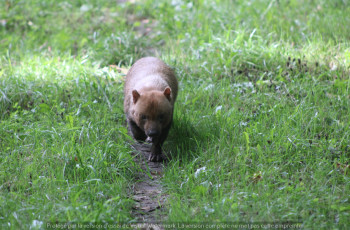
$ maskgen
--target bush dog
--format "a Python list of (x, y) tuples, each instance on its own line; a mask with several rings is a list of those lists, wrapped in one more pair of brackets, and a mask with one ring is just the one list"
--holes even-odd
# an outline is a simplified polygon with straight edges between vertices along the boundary
[(129, 128), (134, 138), (138, 141), (147, 141), (152, 143), (151, 149), (151, 153), (148, 160), (154, 162), (162, 161), (163, 159), (161, 147), (167, 137), (173, 118), (173, 114), (174, 104), (177, 96), (178, 88), (178, 83), (173, 70), (162, 61), (154, 57), (146, 57), (138, 60), (130, 69), (127, 74), (124, 89), (124, 111), (126, 115)]

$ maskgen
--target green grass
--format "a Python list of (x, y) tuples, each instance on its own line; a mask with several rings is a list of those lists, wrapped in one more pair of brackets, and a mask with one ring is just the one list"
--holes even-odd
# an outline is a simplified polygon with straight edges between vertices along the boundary
[[(138, 1), (118, 4), (114, 1), (15, 1), (0, 2), (0, 222), (3, 227), (14, 228), (39, 227), (41, 222), (92, 222), (105, 223), (134, 221), (130, 213), (133, 202), (129, 196), (137, 166), (133, 164), (123, 111), (123, 77), (108, 65), (128, 67), (138, 58), (150, 54), (159, 56), (176, 70), (180, 85), (180, 91), (175, 111), (174, 124), (164, 148), (173, 158), (166, 168), (162, 181), (170, 197), (166, 210), (167, 222), (209, 223), (230, 222), (258, 223), (262, 222), (301, 223), (304, 228), (343, 228), (350, 224), (350, 187), (349, 174), (350, 144), (350, 41), (350, 4), (345, 1), (204, 1)], [(152, 28), (150, 33), (142, 36), (144, 23)]]
[[(121, 81), (117, 81), (108, 77), (101, 82), (100, 76), (113, 73), (109, 71), (104, 72), (66, 56), (61, 62), (56, 58), (39, 57), (21, 62), (21, 66), (17, 66), (6, 76), (2, 78), (1, 89), (7, 100), (3, 98), (1, 109), (1, 168), (0, 172), (1, 188), (1, 222), (5, 225), (10, 224), (15, 228), (24, 228), (35, 220), (48, 222), (65, 221), (73, 222), (80, 221), (125, 221), (131, 218), (127, 210), (131, 207), (132, 203), (128, 198), (125, 189), (132, 175), (134, 166), (130, 153), (130, 149), (126, 141), (128, 139), (121, 108), (122, 97), (119, 92), (123, 91)], [(108, 108), (107, 96), (112, 107)]]

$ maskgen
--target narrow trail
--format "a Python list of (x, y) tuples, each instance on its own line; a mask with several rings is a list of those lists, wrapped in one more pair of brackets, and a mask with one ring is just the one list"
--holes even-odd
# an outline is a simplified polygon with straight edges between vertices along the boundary
[(162, 210), (165, 203), (167, 199), (167, 195), (165, 194), (164, 189), (160, 182), (160, 179), (163, 175), (163, 169), (165, 166), (165, 164), (161, 162), (148, 162), (148, 157), (150, 153), (150, 145), (144, 144), (135, 143), (133, 145), (135, 157), (134, 160), (139, 165), (141, 169), (136, 176), (136, 182), (133, 187), (133, 200), (137, 201), (133, 209), (132, 215), (136, 218), (138, 222), (147, 223), (161, 223), (166, 216), (162, 215)]

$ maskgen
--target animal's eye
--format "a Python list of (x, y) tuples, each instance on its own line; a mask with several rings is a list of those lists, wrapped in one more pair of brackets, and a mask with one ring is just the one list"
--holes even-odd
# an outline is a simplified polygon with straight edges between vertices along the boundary
[(163, 115), (165, 114), (160, 114), (159, 116), (158, 114), (158, 119), (159, 121), (163, 121), (165, 116)]
[(147, 116), (143, 114), (142, 113), (141, 118), (142, 120), (146, 120), (147, 118)]

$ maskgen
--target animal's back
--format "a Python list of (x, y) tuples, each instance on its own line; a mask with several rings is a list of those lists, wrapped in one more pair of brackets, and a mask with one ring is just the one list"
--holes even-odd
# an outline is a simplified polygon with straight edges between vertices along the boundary
[(131, 68), (128, 72), (126, 76), (126, 80), (124, 88), (124, 93), (125, 97), (124, 106), (125, 112), (128, 112), (131, 100), (131, 92), (135, 89), (141, 93), (144, 91), (152, 90), (156, 90), (163, 91), (167, 87), (171, 87), (172, 99), (173, 97), (172, 104), (173, 106), (177, 96), (178, 89), (178, 85), (176, 77), (174, 72), (171, 68), (158, 58), (152, 57), (146, 57), (138, 60)]

